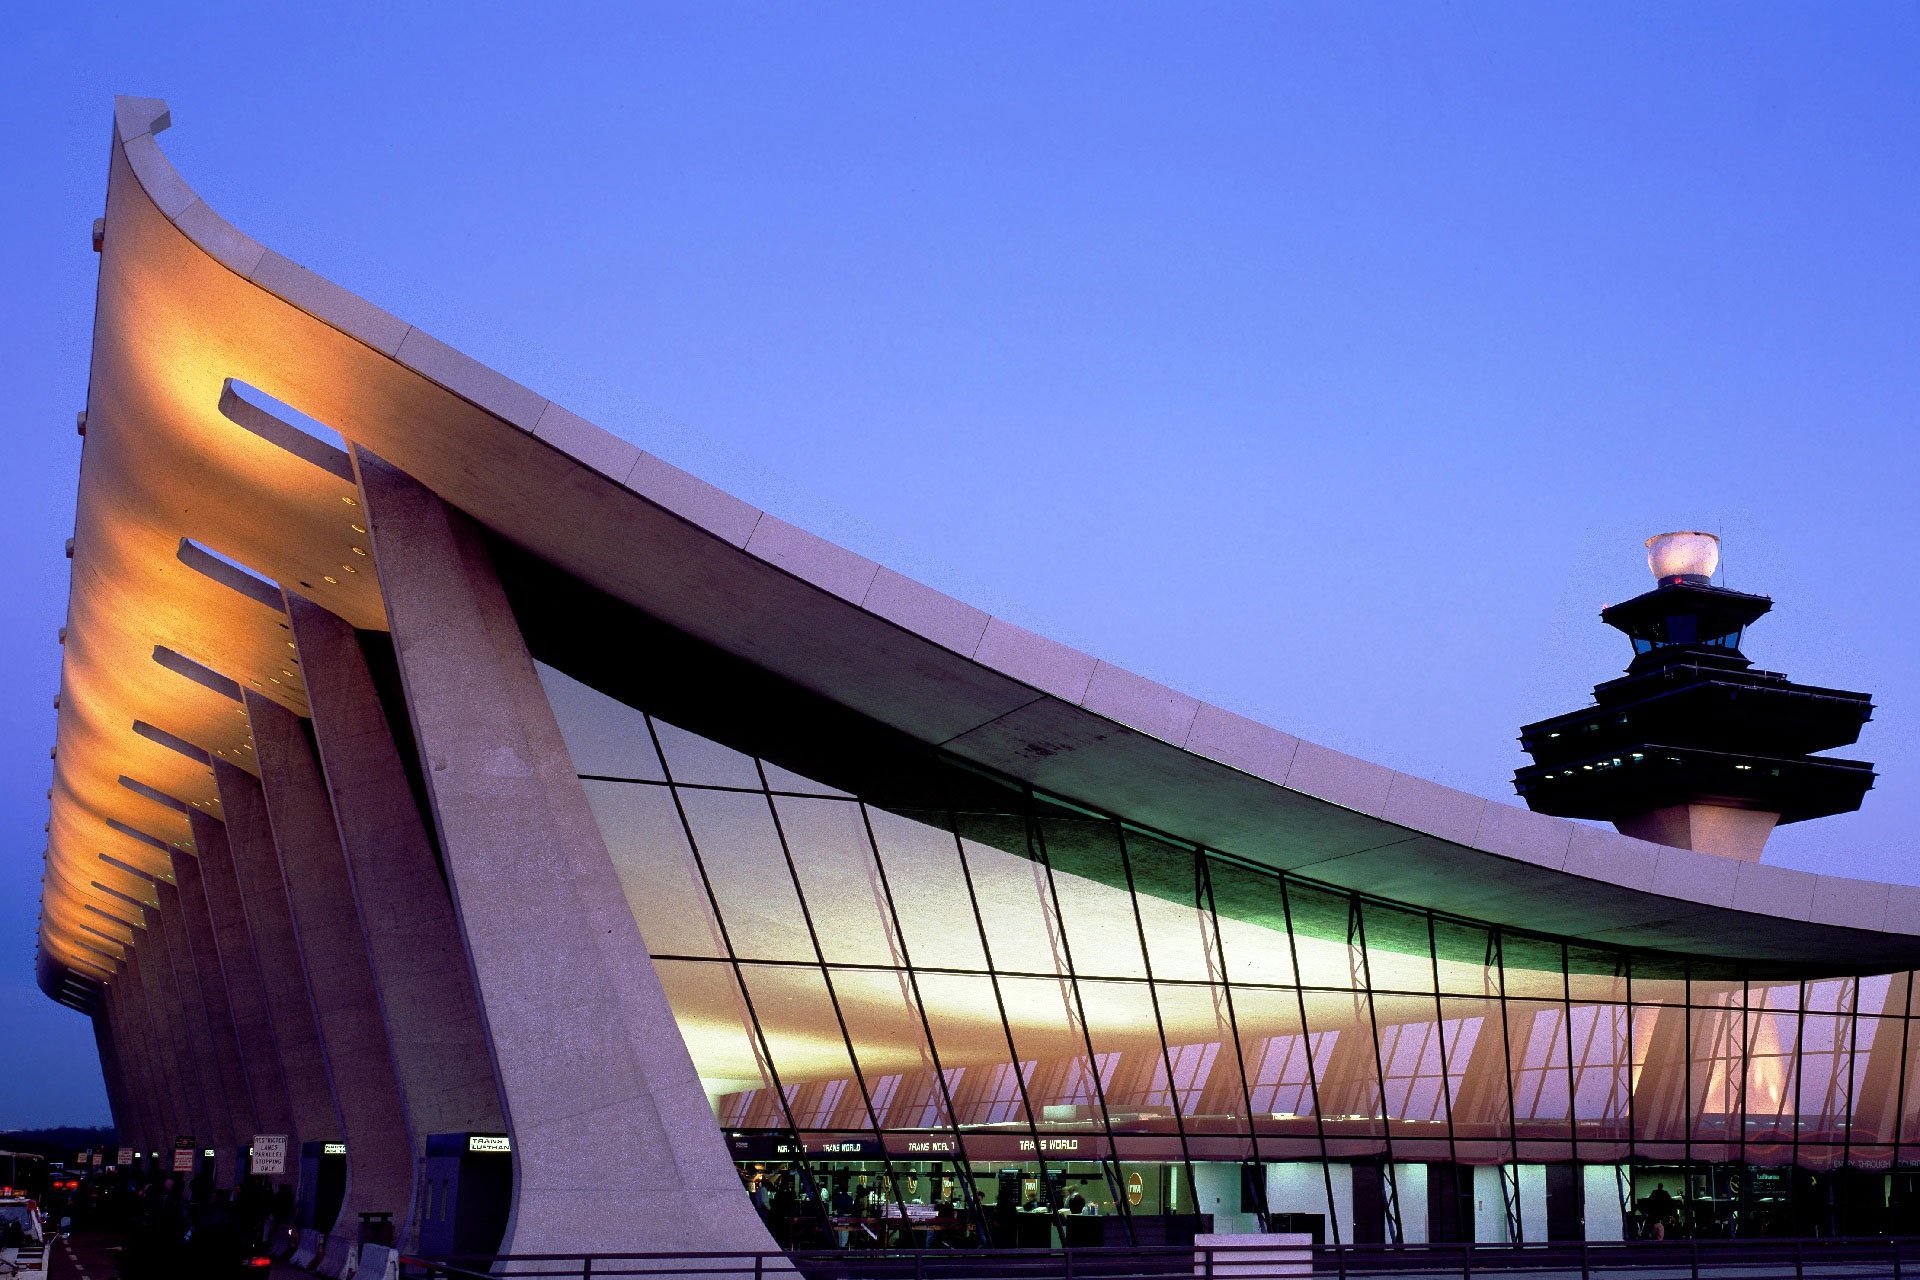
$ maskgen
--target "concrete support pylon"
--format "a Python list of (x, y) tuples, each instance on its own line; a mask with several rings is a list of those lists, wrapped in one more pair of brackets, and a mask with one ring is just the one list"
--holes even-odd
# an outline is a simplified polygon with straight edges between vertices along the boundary
[(156, 992), (148, 974), (150, 957), (143, 957), (138, 946), (129, 950), (127, 963), (130, 983), (130, 1002), (137, 1005), (156, 1103), (155, 1120), (159, 1127), (153, 1150), (170, 1149), (174, 1136), (185, 1132), (187, 1124), (184, 1096), (180, 1090), (171, 1062), (171, 1043), (156, 1012)]
[(165, 1127), (161, 1090), (155, 1071), (151, 1047), (147, 1039), (143, 991), (129, 950), (108, 990), (108, 1008), (115, 1030), (115, 1041), (121, 1052), (122, 1068), (132, 1087), (138, 1118), (137, 1140), (133, 1144), (145, 1153), (157, 1148), (158, 1139)]
[(320, 1266), (326, 1274), (339, 1275), (352, 1264), (361, 1212), (390, 1213), (396, 1225), (403, 1221), (415, 1190), (414, 1159), (366, 942), (355, 907), (345, 859), (320, 768), (302, 717), (249, 690), (245, 695), (261, 782), (313, 1006), (327, 1058), (347, 1149), (347, 1189)]
[(204, 1141), (208, 1126), (193, 1066), (193, 1057), (187, 1038), (166, 932), (154, 912), (149, 912), (149, 923), (138, 939), (139, 969), (148, 1004), (161, 1069), (168, 1082), (171, 1117), (175, 1126), (161, 1146), (164, 1160), (169, 1160), (175, 1138), (188, 1137), (196, 1143)]
[[(320, 606), (289, 592), (285, 600), (310, 702), (314, 736), (390, 1046), (414, 1160), (424, 1160), (427, 1136), (435, 1132), (504, 1131), (505, 1122), (473, 982), (450, 896), (359, 637), (350, 624)], [(395, 1222), (400, 1246), (410, 1249), (417, 1235), (416, 1211)]]
[(225, 823), (196, 808), (188, 815), (198, 856), (196, 860), (228, 1002), (235, 1047), (250, 1100), (257, 1134), (285, 1134), (292, 1145), (285, 1170), (270, 1179), (276, 1185), (295, 1186), (298, 1174), (298, 1138), (255, 948), (248, 925)]
[(105, 1008), (104, 997), (89, 1016), (108, 1100), (116, 1142), (122, 1145), (131, 1145), (128, 1140), (135, 1128), (135, 1117), (126, 1091), (108, 1015)]
[(476, 526), (416, 482), (361, 449), (355, 459), (389, 622), (452, 891), (488, 1031), (515, 1151), (514, 1203), (502, 1248), (514, 1252), (773, 1250), (771, 1236), (744, 1203), (744, 1192), (588, 804), (503, 588)]
[(158, 1085), (153, 1075), (150, 1052), (142, 1037), (142, 1029), (128, 1010), (138, 994), (136, 978), (130, 976), (127, 965), (123, 960), (115, 982), (109, 986), (110, 1014), (115, 1031), (115, 1043), (120, 1052), (121, 1068), (132, 1093), (137, 1118), (133, 1146), (144, 1151), (157, 1150), (156, 1141), (163, 1127), (160, 1114)]
[(245, 1177), (244, 1151), (257, 1127), (250, 1086), (240, 1058), (227, 983), (218, 952), (199, 857), (176, 851), (172, 858), (182, 918), (199, 987), (214, 1062), (221, 1084), (220, 1097), (213, 1101), (224, 1106), (230, 1144), (219, 1152), (217, 1165), (224, 1185), (238, 1186)]
[(227, 1086), (214, 1045), (206, 1003), (185, 919), (186, 909), (177, 885), (161, 881), (155, 887), (179, 1000), (179, 1017), (184, 1033), (188, 1067), (196, 1082), (202, 1128), (196, 1136), (200, 1149), (215, 1151), (210, 1173), (214, 1186), (225, 1189), (233, 1186), (234, 1150), (237, 1140), (227, 1100)]
[[(225, 822), (227, 840), (258, 971), (290, 1117), (290, 1137), (294, 1143), (340, 1141), (343, 1136), (327, 1060), (321, 1041), (265, 801), (258, 779), (238, 767), (217, 759), (212, 765)], [(299, 1156), (298, 1144), (290, 1152), (290, 1159)]]

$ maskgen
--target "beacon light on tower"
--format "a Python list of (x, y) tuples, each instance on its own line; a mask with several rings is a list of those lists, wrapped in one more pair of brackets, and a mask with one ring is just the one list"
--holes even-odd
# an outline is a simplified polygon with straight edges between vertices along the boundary
[(1719, 562), (1719, 540), (1716, 535), (1700, 532), (1669, 532), (1646, 539), (1649, 567), (1659, 585), (1664, 586), (1680, 583), (1708, 586)]
[(1873, 710), (1869, 694), (1795, 684), (1782, 674), (1754, 669), (1739, 649), (1745, 629), (1771, 609), (1771, 599), (1710, 585), (1720, 555), (1717, 536), (1696, 532), (1672, 532), (1647, 539), (1648, 564), (1657, 584), (1653, 590), (1602, 611), (1602, 620), (1629, 636), (1635, 654), (1624, 676), (1595, 686), (1593, 706), (1525, 726), (1520, 741), (1535, 763), (1516, 772), (1515, 788), (1533, 810), (1558, 816), (1607, 820), (1632, 837), (1748, 860), (1757, 859), (1774, 825), (1856, 810), (1875, 779), (1871, 764), (1812, 754), (1853, 743)]

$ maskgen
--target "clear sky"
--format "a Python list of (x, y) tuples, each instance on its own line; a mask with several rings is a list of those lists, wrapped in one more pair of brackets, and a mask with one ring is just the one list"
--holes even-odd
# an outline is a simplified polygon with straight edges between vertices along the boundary
[(87, 230), (102, 208), (112, 94), (166, 97), (176, 124), (161, 142), (191, 184), (241, 229), (586, 416), (770, 510), (998, 614), (1281, 728), (1489, 797), (1509, 798), (1520, 723), (1576, 706), (1629, 655), (1595, 612), (1648, 586), (1640, 539), (1674, 527), (1723, 533), (1729, 586), (1773, 594), (1778, 611), (1749, 634), (1748, 656), (1802, 680), (1872, 690), (1881, 707), (1858, 752), (1883, 772), (1862, 813), (1780, 832), (1770, 861), (1920, 884), (1920, 687), (1914, 658), (1915, 408), (1920, 396), (1920, 7), (1738, 4), (381, 4), (12, 4), (0, 9), (0, 383), (16, 524), (0, 661), (0, 1128), (105, 1117), (88, 1027), (33, 989), (31, 967), (57, 667), (96, 265)]

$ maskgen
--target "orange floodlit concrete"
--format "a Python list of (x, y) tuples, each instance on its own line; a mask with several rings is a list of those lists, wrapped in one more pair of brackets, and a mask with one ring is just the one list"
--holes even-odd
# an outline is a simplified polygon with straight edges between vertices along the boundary
[[(931, 1041), (862, 1032), (899, 1015), (911, 985), (897, 918), (845, 931), (878, 949), (822, 997), (795, 956), (830, 967), (810, 913), (744, 908), (787, 968), (760, 989), (795, 1025), (747, 1036), (753, 984), (716, 965), (741, 942), (699, 903), (730, 893), (662, 852), (701, 845), (687, 812), (624, 830), (604, 782), (674, 788), (653, 720), (619, 698), (612, 654), (685, 657), (724, 699), (779, 705), (744, 736), (816, 737), (817, 762), (909, 789), (902, 761), (931, 759), (1101, 832), (1121, 827), (1220, 864), (1198, 927), (1191, 883), (1100, 880), (1093, 863), (1041, 875), (1012, 837), (966, 843), (898, 798), (827, 853), (792, 855), (783, 826), (774, 874), (830, 879), (819, 920), (873, 888), (889, 821), (941, 951), (966, 955), (973, 911), (1036, 924), (1019, 948), (1041, 956), (1070, 926), (1120, 940), (1162, 931), (1255, 957), (1246, 970), (1194, 960), (1197, 997), (1157, 989), (1147, 964), (1075, 995), (1079, 1031), (1030, 1039), (1060, 1057), (1097, 1025), (1205, 1041), (1235, 972), (1277, 973), (1299, 1027), (1347, 1037), (1327, 1080), (1352, 1078), (1346, 1101), (1237, 1102), (1237, 1134), (1175, 1158), (1234, 1170), (1312, 1132), (1318, 1155), (1397, 1159), (1361, 1085), (1361, 996), (1371, 1037), (1434, 1018), (1440, 988), (1486, 980), (1495, 947), (1435, 943), (1437, 921), (1559, 949), (1544, 1002), (1634, 1005), (1629, 956), (1658, 956), (1640, 992), (1713, 979), (1719, 1009), (1750, 981), (1849, 983), (1856, 1016), (1867, 974), (1889, 1025), (1910, 1015), (1890, 977), (1920, 964), (1920, 890), (1735, 862), (1492, 803), (1297, 739), (986, 615), (713, 489), (254, 242), (204, 205), (162, 155), (163, 103), (121, 98), (116, 106), (58, 715), (41, 932), (42, 988), (94, 1017), (116, 1117), (146, 1150), (188, 1133), (217, 1153), (208, 1175), (229, 1182), (254, 1132), (299, 1140), (350, 1168), (338, 1222), (315, 1224), (302, 1261), (344, 1268), (357, 1212), (393, 1212), (404, 1245), (426, 1228), (414, 1172), (435, 1139), (470, 1132), (512, 1164), (512, 1203), (495, 1236), (521, 1251), (769, 1247), (717, 1124), (723, 1114), (795, 1131), (790, 1098), (812, 1089), (821, 1131), (865, 1089), (857, 1058), (904, 1079), (937, 1044), (980, 1068), (1057, 1005), (1073, 971), (1011, 977), (986, 1000), (972, 974), (932, 977), (913, 996)], [(1619, 1077), (1652, 1114), (1685, 1122), (1700, 1106), (1677, 1082), (1688, 1026), (1658, 1008), (1621, 1033)], [(1868, 1043), (1858, 1131), (1895, 1129), (1903, 1053)], [(775, 752), (736, 749), (747, 773), (713, 792), (775, 802)], [(1507, 1114), (1473, 1132), (1473, 1161), (1521, 1160), (1510, 1090)], [(344, 449), (235, 398), (242, 384), (329, 426)], [(1429, 995), (1374, 995), (1350, 965), (1404, 966)], [(1587, 1156), (1626, 1161), (1636, 1135), (1587, 1130)], [(1499, 1095), (1484, 1054), (1460, 1068), (1476, 1108)], [(1364, 901), (1401, 930), (1354, 941)], [(1751, 1072), (1762, 1097), (1779, 1095), (1778, 1063)], [(1295, 921), (1286, 889), (1332, 907)], [(1074, 910), (1031, 911), (1040, 882)], [(952, 1149), (970, 1138), (947, 1097)]]

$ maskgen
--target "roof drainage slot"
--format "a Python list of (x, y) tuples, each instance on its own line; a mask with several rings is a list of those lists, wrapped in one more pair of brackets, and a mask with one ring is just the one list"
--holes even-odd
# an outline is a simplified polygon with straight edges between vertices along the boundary
[(180, 562), (203, 575), (232, 589), (279, 613), (285, 613), (284, 601), (279, 587), (238, 562), (187, 538), (181, 538), (177, 553)]
[(211, 669), (164, 646), (156, 645), (151, 656), (157, 664), (236, 702), (243, 701), (242, 689), (237, 682)]
[(351, 484), (355, 479), (345, 439), (337, 430), (244, 382), (228, 378), (223, 385), (218, 407), (223, 416), (257, 436)]

